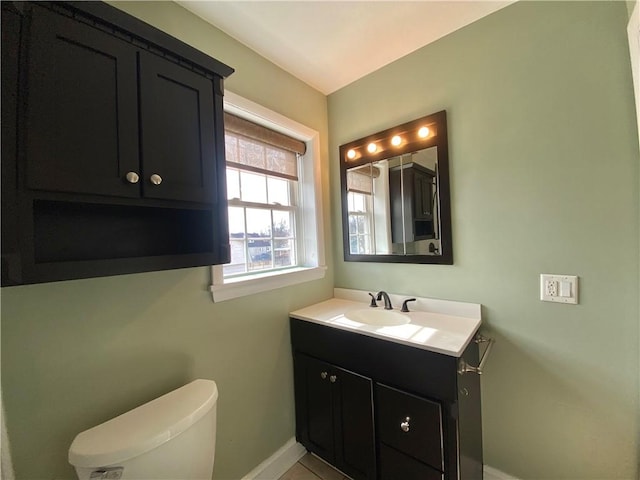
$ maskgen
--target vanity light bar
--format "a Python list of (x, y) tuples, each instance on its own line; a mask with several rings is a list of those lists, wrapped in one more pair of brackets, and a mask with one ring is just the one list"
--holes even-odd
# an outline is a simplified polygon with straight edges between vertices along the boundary
[(385, 139), (375, 142), (371, 142), (366, 145), (359, 146), (349, 149), (346, 153), (347, 160), (357, 160), (368, 155), (371, 155), (385, 151), (386, 149), (380, 147), (380, 144), (384, 144), (387, 140), (393, 148), (397, 148), (401, 147), (407, 142), (406, 138), (409, 137), (417, 138), (418, 141), (427, 139), (435, 136), (435, 131), (426, 126), (422, 126), (412, 132), (403, 132), (394, 135), (389, 139)]

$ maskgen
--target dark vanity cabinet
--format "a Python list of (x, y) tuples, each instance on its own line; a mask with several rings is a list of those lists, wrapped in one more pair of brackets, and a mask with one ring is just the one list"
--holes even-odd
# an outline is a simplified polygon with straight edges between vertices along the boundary
[[(407, 480), (427, 480), (482, 479), (482, 443), (479, 375), (458, 373), (458, 358), (293, 318), (290, 320), (294, 367), (296, 418), (296, 437), (305, 447), (354, 479)], [(478, 345), (472, 341), (461, 356), (466, 362), (478, 364)]]
[(297, 416), (303, 444), (312, 446), (312, 451), (353, 478), (375, 479), (374, 433), (373, 416), (373, 387), (371, 379), (301, 353), (295, 356), (295, 379), (300, 400)]
[(403, 165), (394, 167), (389, 170), (389, 188), (391, 208), (391, 219), (392, 239), (393, 243), (405, 243), (435, 238), (435, 186), (436, 172), (415, 163), (408, 163)]
[(2, 251), (2, 285), (8, 285), (225, 263), (229, 257), (226, 200), (223, 117), (222, 112), (223, 80), (233, 69), (168, 35), (106, 4), (95, 2), (2, 2), (2, 136), (3, 240)]

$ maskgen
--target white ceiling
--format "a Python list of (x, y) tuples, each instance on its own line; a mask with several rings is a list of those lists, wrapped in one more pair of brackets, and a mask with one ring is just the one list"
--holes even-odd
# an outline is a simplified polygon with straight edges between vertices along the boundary
[(329, 94), (382, 67), (420, 48), (513, 2), (514, 0), (492, 1), (478, 0), (366, 1), (320, 1), (308, 0), (286, 1), (194, 1), (176, 0), (179, 4), (298, 78), (325, 94)]

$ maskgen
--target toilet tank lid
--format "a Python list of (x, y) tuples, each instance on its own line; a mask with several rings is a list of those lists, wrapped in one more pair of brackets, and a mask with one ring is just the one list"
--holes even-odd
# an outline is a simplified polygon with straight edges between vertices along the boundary
[(106, 422), (78, 434), (73, 441), (69, 451), (69, 462), (76, 467), (93, 467), (108, 466), (133, 458), (157, 447), (178, 435), (204, 416), (217, 403), (218, 391), (215, 382), (211, 380), (198, 379)]

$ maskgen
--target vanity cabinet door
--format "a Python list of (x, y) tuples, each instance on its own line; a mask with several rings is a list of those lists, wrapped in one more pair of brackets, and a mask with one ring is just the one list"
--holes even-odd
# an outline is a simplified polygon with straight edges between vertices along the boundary
[(334, 386), (334, 394), (338, 404), (334, 412), (334, 420), (336, 432), (339, 439), (336, 445), (336, 459), (340, 469), (355, 479), (375, 479), (375, 448), (372, 381), (368, 378), (334, 366), (334, 375), (336, 379)]
[(306, 408), (306, 414), (302, 425), (307, 448), (328, 461), (335, 462), (334, 453), (335, 449), (334, 442), (332, 386), (329, 379), (330, 365), (312, 358), (300, 355), (298, 365), (302, 370), (303, 385), (302, 400)]
[(323, 361), (297, 353), (294, 358), (296, 407), (297, 438), (307, 449), (324, 459), (354, 479), (375, 479), (376, 472), (374, 430), (372, 397), (373, 393), (371, 379), (354, 373)]

